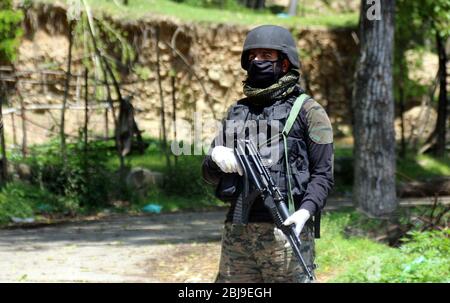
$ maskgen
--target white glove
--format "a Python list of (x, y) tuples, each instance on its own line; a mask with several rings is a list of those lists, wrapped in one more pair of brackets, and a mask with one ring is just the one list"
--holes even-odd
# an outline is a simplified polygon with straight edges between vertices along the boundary
[(211, 155), (212, 160), (216, 163), (223, 172), (228, 173), (233, 173), (237, 172), (238, 174), (242, 176), (243, 172), (242, 168), (235, 155), (233, 149), (227, 147), (221, 146), (217, 146), (213, 148)]
[[(301, 209), (295, 212), (284, 221), (283, 225), (289, 226), (287, 225), (295, 224), (295, 233), (298, 238), (305, 224), (311, 216), (308, 210), (304, 209)], [(275, 233), (282, 237), (287, 242), (285, 245), (286, 248), (290, 246), (290, 244), (287, 240), (286, 236), (284, 234), (280, 229), (276, 228), (275, 229)]]

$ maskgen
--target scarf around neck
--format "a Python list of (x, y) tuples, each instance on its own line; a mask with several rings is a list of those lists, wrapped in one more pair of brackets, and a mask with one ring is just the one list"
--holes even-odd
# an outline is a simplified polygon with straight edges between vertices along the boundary
[(251, 102), (259, 103), (263, 103), (267, 101), (276, 99), (284, 97), (288, 95), (293, 92), (299, 80), (300, 76), (299, 71), (295, 69), (292, 69), (288, 72), (275, 83), (270, 86), (266, 88), (254, 88), (244, 82), (243, 92)]

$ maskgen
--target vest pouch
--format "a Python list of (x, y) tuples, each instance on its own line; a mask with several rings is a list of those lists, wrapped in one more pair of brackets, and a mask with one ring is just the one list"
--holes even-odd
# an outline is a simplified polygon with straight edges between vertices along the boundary
[(267, 141), (262, 143), (259, 147), (259, 150), (264, 166), (267, 167), (269, 170), (274, 171), (278, 169), (274, 167), (278, 164), (282, 163), (282, 159), (284, 156), (284, 147), (281, 140), (277, 137), (278, 138), (271, 138)]
[(281, 164), (274, 165), (270, 168), (270, 172), (273, 178), (275, 183), (279, 189), (285, 199), (287, 198), (287, 176), (285, 170), (283, 166), (283, 163), (279, 163)]
[(310, 174), (308, 170), (298, 170), (297, 166), (293, 165), (295, 164), (293, 163), (290, 164), (291, 170), (291, 174), (292, 174), (291, 178), (292, 190), (292, 194), (295, 196), (303, 196), (305, 192), (307, 184), (308, 183), (310, 178)]
[(216, 197), (222, 201), (227, 202), (231, 202), (236, 200), (240, 193), (240, 183), (241, 178), (240, 177), (237, 173), (233, 173), (231, 174), (227, 173), (222, 177), (216, 189)]

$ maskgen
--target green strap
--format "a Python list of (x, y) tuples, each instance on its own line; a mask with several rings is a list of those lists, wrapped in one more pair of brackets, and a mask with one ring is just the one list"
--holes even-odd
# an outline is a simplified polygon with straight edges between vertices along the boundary
[(288, 190), (289, 194), (288, 197), (289, 209), (289, 213), (292, 214), (295, 212), (294, 201), (292, 193), (291, 178), (291, 171), (289, 163), (287, 145), (287, 138), (292, 127), (300, 111), (303, 104), (306, 100), (311, 97), (306, 94), (301, 94), (296, 100), (292, 107), (284, 127), (282, 132), (284, 144), (285, 159), (286, 169), (288, 181)]
[(310, 98), (310, 96), (306, 94), (301, 94), (296, 100), (293, 105), (291, 109), (283, 130), (283, 135), (288, 136), (289, 133), (300, 111), (303, 104), (306, 100)]

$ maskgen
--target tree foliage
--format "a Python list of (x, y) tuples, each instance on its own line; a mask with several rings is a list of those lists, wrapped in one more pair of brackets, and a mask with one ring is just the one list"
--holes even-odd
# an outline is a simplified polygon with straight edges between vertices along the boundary
[(417, 0), (413, 1), (407, 0), (396, 0), (396, 33), (398, 33), (396, 36), (397, 45), (405, 49), (413, 48), (418, 45), (424, 45), (426, 39), (429, 38), (434, 39), (437, 32), (441, 37), (445, 38), (450, 36), (450, 2), (447, 0)]
[[(447, 0), (418, 0), (414, 1), (404, 0), (397, 0), (396, 5), (395, 54), (394, 64), (395, 90), (396, 99), (399, 103), (401, 112), (408, 106), (403, 103), (409, 100), (417, 100), (426, 94), (432, 94), (433, 90), (427, 89), (423, 87), (408, 77), (409, 66), (406, 60), (406, 51), (414, 49), (426, 49), (434, 51), (435, 41), (442, 39), (443, 42), (450, 37), (450, 2)], [(406, 148), (406, 143), (402, 135), (402, 145), (401, 154), (403, 155)], [(411, 147), (414, 149), (418, 147), (414, 142)], [(444, 116), (440, 119), (446, 119)], [(430, 86), (434, 85), (430, 82)], [(438, 52), (436, 46), (436, 53)]]
[(447, 0), (422, 0), (420, 1), (414, 1), (414, 3), (418, 3), (420, 5), (417, 9), (419, 14), (422, 18), (422, 20), (428, 20), (429, 25), (429, 29), (432, 34), (439, 34), (443, 38), (448, 38), (450, 35), (450, 2)]
[(16, 56), (19, 39), (23, 32), (21, 28), (20, 29), (20, 24), (23, 18), (23, 15), (21, 11), (13, 10), (12, 4), (12, 0), (2, 0), (0, 3), (0, 64), (8, 63), (14, 60)]

